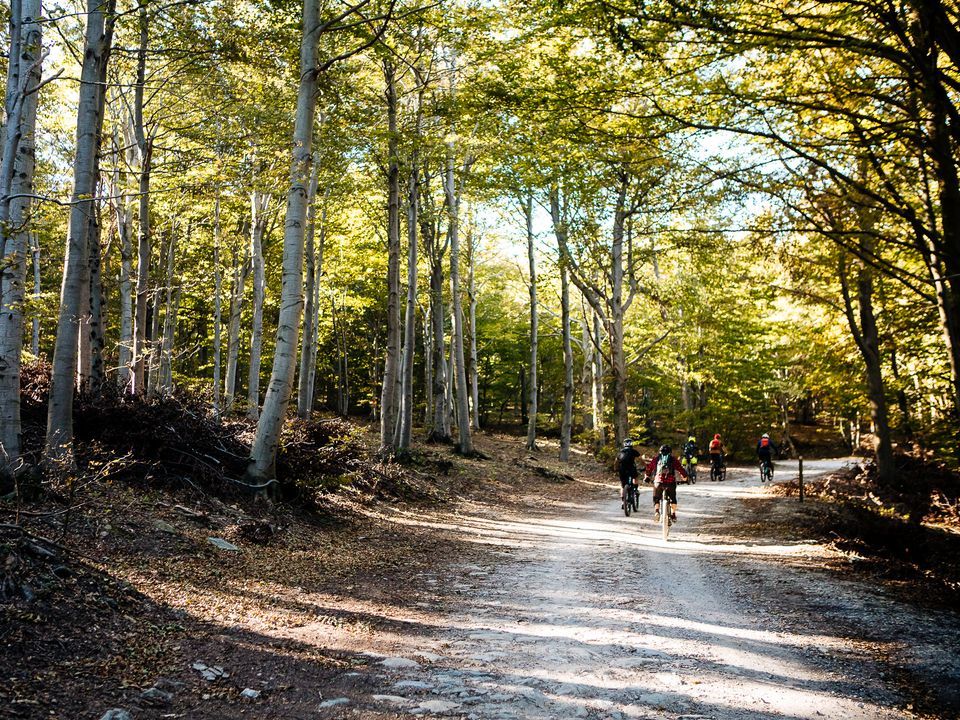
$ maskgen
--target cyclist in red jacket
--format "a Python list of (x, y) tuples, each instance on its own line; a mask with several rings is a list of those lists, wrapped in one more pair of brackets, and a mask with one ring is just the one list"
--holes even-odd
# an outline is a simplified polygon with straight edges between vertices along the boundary
[(676, 490), (677, 486), (676, 474), (679, 473), (683, 478), (687, 478), (687, 474), (678, 459), (672, 455), (672, 450), (670, 446), (664, 445), (660, 447), (658, 455), (649, 462), (645, 469), (645, 473), (648, 478), (652, 476), (654, 481), (654, 495), (653, 499), (655, 511), (655, 520), (659, 522), (660, 518), (660, 503), (664, 492), (666, 492), (670, 507), (670, 514), (671, 520), (676, 521), (677, 496)]

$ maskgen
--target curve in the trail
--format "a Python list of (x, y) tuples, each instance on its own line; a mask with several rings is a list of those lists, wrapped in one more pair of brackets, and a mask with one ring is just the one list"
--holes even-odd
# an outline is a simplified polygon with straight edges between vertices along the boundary
[[(752, 469), (732, 470), (725, 483), (702, 482), (680, 488), (680, 517), (667, 542), (660, 539), (648, 491), (641, 497), (649, 510), (624, 518), (613, 485), (610, 500), (535, 518), (490, 518), (464, 512), (457, 523), (396, 515), (393, 520), (448, 525), (473, 542), (497, 544), (511, 553), (506, 565), (463, 568), (465, 582), (455, 584), (455, 617), (432, 618), (432, 646), (440, 653), (429, 666), (394, 670), (388, 680), (416, 715), (452, 715), (473, 720), (559, 718), (712, 718), (719, 720), (821, 719), (887, 719), (913, 717), (894, 677), (913, 672), (914, 679), (946, 665), (960, 647), (955, 615), (939, 619), (953, 624), (954, 632), (909, 640), (883, 628), (909, 628), (911, 622), (932, 620), (869, 587), (835, 578), (794, 561), (798, 555), (821, 556), (825, 549), (810, 543), (778, 544), (725, 536), (723, 519), (745, 512), (739, 499), (762, 492)], [(903, 652), (908, 647), (925, 647), (921, 659)], [(397, 638), (395, 647), (400, 650), (411, 638)], [(838, 467), (835, 460), (810, 472)]]

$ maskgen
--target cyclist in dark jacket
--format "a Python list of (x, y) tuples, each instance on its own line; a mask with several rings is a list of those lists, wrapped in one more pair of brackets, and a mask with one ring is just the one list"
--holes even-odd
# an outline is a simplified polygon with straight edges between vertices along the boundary
[[(769, 465), (772, 478), (773, 467), (772, 456), (778, 452), (776, 447), (769, 435), (770, 434), (764, 433), (758, 442), (757, 447), (757, 454), (761, 467)], [(761, 480), (764, 481), (765, 477), (761, 473)]]
[(622, 508), (625, 501), (625, 487), (628, 482), (633, 482), (638, 475), (638, 471), (636, 465), (636, 459), (641, 455), (633, 446), (633, 442), (630, 437), (624, 440), (622, 449), (619, 452), (616, 459), (616, 467), (619, 477), (621, 485), (621, 496)]

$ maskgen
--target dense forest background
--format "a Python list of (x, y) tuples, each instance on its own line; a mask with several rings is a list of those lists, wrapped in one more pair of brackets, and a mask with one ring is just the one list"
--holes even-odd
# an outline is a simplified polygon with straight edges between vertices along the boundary
[[(521, 426), (531, 448), (544, 432), (558, 438), (564, 457), (575, 438), (602, 450), (630, 435), (652, 443), (721, 432), (734, 452), (749, 459), (757, 434), (770, 431), (788, 453), (804, 443), (875, 452), (881, 479), (897, 480), (897, 450), (956, 464), (960, 381), (960, 80), (957, 6), (936, 0), (837, 2), (523, 2), (212, 2), (15, 0), (1, 8), (6, 86), (0, 183), (2, 274), (0, 323), (0, 440), (7, 469), (71, 466), (75, 392), (156, 402), (180, 392), (201, 396), (214, 419), (242, 414), (258, 422), (248, 477), (270, 478), (285, 418), (319, 412), (378, 421), (384, 456), (406, 452), (417, 434), (472, 450), (472, 431)], [(29, 368), (51, 377), (46, 428), (30, 435), (21, 416), (22, 378)]]

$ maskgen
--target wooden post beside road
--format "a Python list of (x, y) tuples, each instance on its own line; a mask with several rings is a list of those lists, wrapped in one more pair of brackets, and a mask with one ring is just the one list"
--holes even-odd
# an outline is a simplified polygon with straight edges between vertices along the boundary
[(803, 503), (804, 497), (804, 490), (803, 467), (803, 458), (801, 455), (799, 458), (799, 501)]

